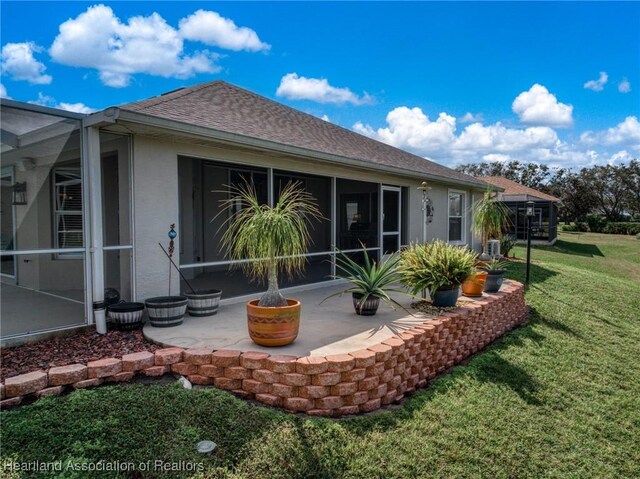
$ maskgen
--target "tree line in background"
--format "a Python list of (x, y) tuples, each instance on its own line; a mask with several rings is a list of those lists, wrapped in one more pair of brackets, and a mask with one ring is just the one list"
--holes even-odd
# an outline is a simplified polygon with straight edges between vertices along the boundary
[(577, 171), (563, 168), (551, 168), (543, 164), (521, 162), (516, 160), (508, 162), (484, 162), (477, 164), (467, 164), (459, 166), (456, 170), (474, 176), (501, 176), (526, 186), (559, 198), (563, 202), (559, 207), (559, 220), (566, 222), (587, 222), (590, 215), (602, 216), (604, 222), (616, 222), (640, 218), (640, 161), (635, 159), (626, 164), (585, 167)]

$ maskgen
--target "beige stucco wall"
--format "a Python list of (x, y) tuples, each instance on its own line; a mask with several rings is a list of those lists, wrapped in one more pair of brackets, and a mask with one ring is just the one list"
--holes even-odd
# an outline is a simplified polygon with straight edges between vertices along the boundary
[[(175, 223), (179, 232), (179, 217), (178, 156), (188, 156), (219, 161), (350, 179), (407, 187), (409, 192), (408, 231), (408, 242), (422, 241), (422, 193), (416, 188), (426, 179), (432, 188), (429, 193), (435, 208), (434, 221), (427, 227), (427, 240), (447, 238), (448, 218), (448, 192), (450, 187), (467, 193), (467, 205), (466, 238), (468, 243), (472, 243), (471, 224), (471, 193), (469, 189), (457, 187), (432, 181), (422, 176), (408, 177), (311, 160), (266, 153), (260, 154), (228, 148), (167, 141), (154, 137), (135, 135), (133, 139), (136, 278), (136, 296), (139, 301), (152, 296), (168, 294), (168, 261), (158, 246), (159, 240), (166, 247), (168, 242), (167, 233), (170, 224)], [(179, 279), (175, 270), (172, 274), (172, 294), (179, 294)], [(177, 238), (174, 262), (179, 263), (180, 236)]]

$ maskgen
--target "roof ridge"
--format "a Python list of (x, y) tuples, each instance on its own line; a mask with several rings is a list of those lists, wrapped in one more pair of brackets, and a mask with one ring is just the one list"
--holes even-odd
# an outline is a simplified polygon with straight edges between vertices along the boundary
[(209, 82), (199, 84), (188, 87), (183, 87), (145, 99), (139, 101), (126, 104), (124, 105), (146, 104), (141, 108), (144, 109), (153, 106), (159, 105), (194, 93), (217, 83), (227, 84), (222, 80), (214, 80)]

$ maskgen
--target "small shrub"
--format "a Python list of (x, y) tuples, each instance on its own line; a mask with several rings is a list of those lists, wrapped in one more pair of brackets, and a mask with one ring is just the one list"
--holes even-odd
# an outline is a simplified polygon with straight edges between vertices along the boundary
[(515, 245), (516, 241), (514, 237), (508, 235), (504, 235), (500, 240), (500, 249), (502, 254), (506, 257), (508, 257), (511, 251)]
[(430, 243), (420, 244), (413, 244), (401, 253), (400, 264), (401, 282), (410, 289), (413, 294), (417, 294), (427, 289), (432, 297), (438, 289), (458, 286), (469, 276), (474, 272), (475, 266), (476, 254), (467, 248), (454, 246), (439, 240)]
[(640, 223), (624, 222), (610, 222), (606, 224), (603, 230), (603, 233), (610, 234), (635, 235), (640, 233)]
[(598, 233), (602, 233), (607, 224), (607, 220), (603, 217), (595, 214), (587, 215), (587, 220), (589, 231)]
[(561, 225), (561, 229), (562, 231), (571, 232), (588, 232), (589, 228), (587, 224), (583, 222), (577, 222), (567, 225)]

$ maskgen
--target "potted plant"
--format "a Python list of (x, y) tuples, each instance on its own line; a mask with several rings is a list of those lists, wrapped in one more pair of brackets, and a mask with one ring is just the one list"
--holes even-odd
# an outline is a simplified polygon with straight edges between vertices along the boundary
[(484, 291), (488, 293), (493, 293), (498, 292), (503, 282), (503, 276), (506, 267), (506, 263), (498, 260), (494, 259), (486, 266), (482, 267), (488, 274), (486, 279)]
[[(183, 296), (187, 298), (187, 310), (190, 316), (201, 317), (216, 315), (222, 294), (222, 291), (218, 289), (205, 289), (195, 290), (177, 266), (173, 261), (170, 253), (166, 251), (162, 244), (158, 243), (160, 247), (191, 292), (190, 293), (184, 292)], [(170, 249), (173, 247), (170, 243)]]
[(466, 247), (457, 247), (441, 241), (437, 240), (431, 243), (419, 244), (413, 244), (402, 252), (399, 260), (401, 281), (416, 295), (427, 289), (435, 307), (448, 307), (455, 306), (459, 295), (460, 284), (473, 273), (476, 255)]
[(500, 244), (501, 254), (505, 257), (509, 257), (509, 254), (513, 248), (516, 244), (516, 240), (513, 236), (509, 235), (503, 235), (500, 240)]
[(308, 228), (310, 220), (323, 218), (313, 196), (302, 189), (300, 182), (287, 184), (281, 192), (278, 201), (273, 207), (260, 203), (255, 188), (248, 183), (230, 187), (231, 197), (222, 204), (233, 212), (233, 207), (242, 206), (226, 221), (227, 228), (221, 239), (221, 245), (231, 260), (242, 260), (241, 267), (252, 280), (261, 281), (267, 279), (268, 289), (259, 299), (247, 302), (248, 328), (251, 339), (259, 345), (268, 346), (281, 346), (292, 343), (298, 334), (301, 305), (296, 299), (285, 299), (279, 290), (278, 281), (279, 272), (283, 272), (291, 276), (302, 271), (305, 264), (305, 254), (311, 241)]
[(174, 251), (174, 240), (177, 236), (175, 229), (175, 224), (171, 224), (168, 236), (170, 240), (169, 245), (169, 250), (167, 254), (170, 262), (169, 269), (169, 279), (168, 296), (162, 296), (150, 298), (145, 301), (150, 324), (155, 327), (167, 327), (176, 326), (182, 324), (187, 307), (187, 298), (183, 296), (171, 296), (171, 267), (173, 262), (171, 258)]
[(488, 274), (487, 272), (476, 268), (472, 274), (467, 278), (463, 282), (461, 286), (463, 295), (469, 297), (478, 297), (482, 296), (485, 286), (486, 279)]
[(510, 211), (503, 202), (499, 201), (492, 187), (489, 187), (482, 198), (474, 204), (473, 226), (474, 232), (482, 236), (483, 257), (488, 258), (487, 249), (488, 240), (491, 239), (499, 238), (510, 223)]
[(139, 329), (142, 327), (143, 321), (144, 303), (120, 301), (120, 302), (108, 305), (107, 308), (108, 314), (116, 328), (120, 331), (129, 331)]
[(369, 257), (367, 250), (363, 247), (363, 265), (359, 264), (339, 250), (336, 259), (336, 266), (345, 274), (333, 276), (334, 278), (348, 281), (351, 285), (348, 289), (332, 294), (324, 300), (347, 293), (351, 293), (354, 307), (356, 314), (366, 316), (371, 316), (376, 314), (381, 300), (406, 310), (403, 306), (389, 296), (388, 292), (406, 293), (399, 289), (388, 288), (394, 283), (398, 282), (400, 278), (397, 269), (399, 258), (396, 254), (379, 264)]

